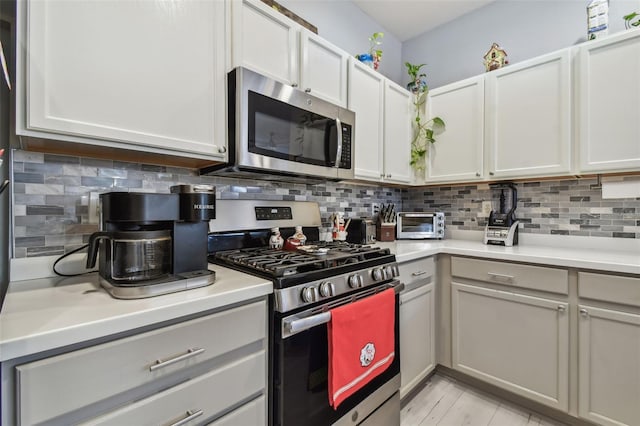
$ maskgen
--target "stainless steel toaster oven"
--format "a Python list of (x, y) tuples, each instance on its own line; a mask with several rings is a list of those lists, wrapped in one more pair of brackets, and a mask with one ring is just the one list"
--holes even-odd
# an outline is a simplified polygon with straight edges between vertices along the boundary
[(396, 238), (399, 239), (443, 239), (445, 227), (445, 216), (443, 212), (399, 212), (397, 215)]

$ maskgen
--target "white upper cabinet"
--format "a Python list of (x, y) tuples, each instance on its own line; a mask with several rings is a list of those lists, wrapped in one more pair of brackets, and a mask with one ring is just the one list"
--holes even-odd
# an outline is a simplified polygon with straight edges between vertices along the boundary
[(543, 176), (569, 174), (571, 170), (571, 67), (571, 49), (556, 52), (491, 72), (486, 75), (486, 129), (489, 160), (488, 165), (489, 179), (498, 178), (516, 178), (530, 176)]
[(445, 123), (446, 130), (435, 137), (436, 142), (429, 145), (427, 156), (426, 178), (428, 182), (445, 181), (449, 182), (478, 180), (483, 178), (484, 116), (484, 76), (478, 76), (429, 91), (427, 102), (427, 118), (440, 117)]
[(349, 59), (348, 109), (354, 111), (356, 115), (354, 138), (354, 174), (356, 178), (379, 181), (383, 176), (383, 107), (385, 80), (383, 76), (355, 59)]
[(112, 147), (208, 158), (226, 160), (224, 40), (224, 3), (188, 0), (177, 3), (142, 1), (137, 2), (93, 1), (18, 1), (18, 69), (17, 100), (16, 130), (18, 134)]
[(412, 128), (413, 94), (392, 81), (385, 79), (384, 92), (384, 181), (395, 183), (409, 183), (411, 179), (410, 156), (412, 132)]
[(356, 120), (354, 142), (354, 149), (355, 178), (361, 179), (394, 183), (409, 183), (411, 179), (410, 166), (411, 121), (413, 105), (411, 93), (355, 59), (349, 59), (348, 108), (356, 113)]
[(231, 67), (244, 66), (262, 74), (294, 86), (299, 86), (298, 71), (298, 24), (259, 1), (255, 0), (230, 0), (232, 23), (231, 48), (232, 52)]
[(243, 66), (322, 98), (343, 107), (347, 105), (347, 66), (348, 54), (265, 4), (257, 0), (231, 0), (231, 47), (232, 55), (230, 68)]
[(579, 168), (580, 172), (635, 171), (640, 170), (640, 81), (640, 31), (632, 30), (600, 40), (591, 41), (582, 45), (579, 54)]
[(305, 29), (301, 29), (300, 37), (301, 47), (301, 60), (300, 87), (307, 92), (325, 99), (339, 106), (346, 107), (347, 103), (347, 81), (348, 55), (318, 36)]

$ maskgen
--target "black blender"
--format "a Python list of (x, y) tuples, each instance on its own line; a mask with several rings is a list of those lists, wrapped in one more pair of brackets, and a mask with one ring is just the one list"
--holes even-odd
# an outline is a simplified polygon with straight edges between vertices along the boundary
[(515, 216), (515, 212), (517, 205), (517, 191), (514, 183), (506, 183), (490, 184), (491, 191), (499, 191), (498, 203), (491, 212), (487, 224), (485, 228), (484, 239), (485, 244), (501, 245), (510, 247), (518, 244), (518, 228), (519, 222)]

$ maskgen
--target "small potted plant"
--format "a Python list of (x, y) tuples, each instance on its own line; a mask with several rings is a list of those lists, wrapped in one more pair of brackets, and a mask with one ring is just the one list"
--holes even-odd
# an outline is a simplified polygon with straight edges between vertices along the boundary
[(427, 90), (427, 86), (425, 78), (426, 78), (426, 74), (420, 73), (420, 69), (427, 64), (415, 65), (405, 61), (405, 65), (407, 68), (408, 75), (411, 77), (411, 81), (407, 85), (407, 89), (413, 93), (416, 94), (423, 92)]
[(428, 92), (428, 87), (425, 80), (426, 74), (420, 73), (420, 69), (426, 64), (417, 65), (406, 62), (407, 71), (411, 81), (407, 84), (407, 88), (414, 94), (414, 100), (415, 116), (412, 121), (413, 135), (411, 146), (410, 166), (418, 173), (424, 173), (426, 165), (425, 159), (429, 142), (434, 144), (436, 134), (445, 130), (445, 122), (439, 117), (435, 117), (423, 122), (422, 111), (425, 104)]
[(384, 33), (380, 32), (375, 32), (369, 38), (370, 47), (368, 53), (356, 55), (355, 57), (362, 62), (373, 68), (377, 70), (379, 66), (380, 61), (382, 57), (382, 49), (376, 48), (382, 44), (382, 38), (384, 37)]

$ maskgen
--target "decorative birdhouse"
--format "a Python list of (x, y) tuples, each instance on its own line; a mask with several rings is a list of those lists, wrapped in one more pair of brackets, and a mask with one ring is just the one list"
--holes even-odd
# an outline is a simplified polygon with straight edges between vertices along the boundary
[(507, 59), (507, 54), (497, 43), (493, 43), (491, 47), (484, 56), (484, 62), (485, 68), (487, 72), (493, 70), (498, 69), (509, 63)]

